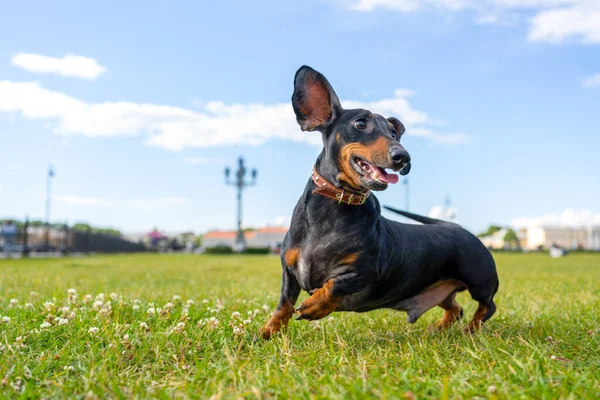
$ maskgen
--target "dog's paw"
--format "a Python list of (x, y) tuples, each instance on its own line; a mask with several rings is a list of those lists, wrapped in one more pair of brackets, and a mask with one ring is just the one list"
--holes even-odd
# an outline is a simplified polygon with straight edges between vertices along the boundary
[(321, 319), (331, 314), (335, 309), (340, 300), (329, 298), (321, 298), (317, 296), (311, 296), (303, 302), (296, 310), (299, 315), (295, 318), (298, 320), (314, 320)]
[(309, 302), (310, 298), (300, 304), (302, 305), (295, 310), (298, 312), (297, 320), (314, 320), (321, 319), (327, 316), (333, 312), (335, 308), (335, 305), (328, 304), (321, 302), (314, 302), (316, 301)]
[(310, 297), (302, 302), (300, 306), (296, 310), (298, 313), (297, 320), (315, 320), (323, 318), (332, 313), (342, 299), (342, 297), (332, 296), (333, 280), (329, 280), (320, 288), (312, 291)]

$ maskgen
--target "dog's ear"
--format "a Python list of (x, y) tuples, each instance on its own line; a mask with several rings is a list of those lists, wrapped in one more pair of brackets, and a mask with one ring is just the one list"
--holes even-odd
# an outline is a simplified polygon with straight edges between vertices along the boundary
[(405, 132), (405, 128), (401, 121), (394, 117), (387, 118), (387, 119), (393, 126), (396, 131), (396, 138), (399, 142), (402, 136)]
[(341, 113), (342, 109), (338, 98), (335, 92), (327, 80), (322, 74), (307, 66), (302, 66), (296, 73), (294, 81), (294, 92), (292, 98), (292, 104), (297, 120), (303, 131), (321, 130), (322, 131)]

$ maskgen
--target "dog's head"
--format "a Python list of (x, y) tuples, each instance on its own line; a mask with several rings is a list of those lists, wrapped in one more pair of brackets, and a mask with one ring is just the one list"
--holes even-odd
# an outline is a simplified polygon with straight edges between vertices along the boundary
[(325, 147), (324, 151), (329, 159), (337, 161), (336, 179), (349, 187), (359, 190), (385, 190), (389, 183), (397, 183), (398, 175), (384, 171), (390, 169), (404, 175), (408, 174), (411, 167), (409, 154), (399, 142), (405, 131), (403, 124), (396, 118), (387, 118), (363, 109), (344, 110), (334, 90), (324, 76), (308, 66), (303, 66), (296, 72), (292, 102), (297, 120), (303, 131), (317, 130), (322, 133)]

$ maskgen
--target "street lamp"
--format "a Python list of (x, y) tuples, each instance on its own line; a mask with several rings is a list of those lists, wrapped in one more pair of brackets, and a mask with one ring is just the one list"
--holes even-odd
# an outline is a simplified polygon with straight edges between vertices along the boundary
[(244, 178), (247, 171), (244, 165), (244, 160), (241, 156), (238, 160), (238, 169), (235, 173), (235, 179), (231, 182), (229, 178), (232, 170), (228, 167), (225, 168), (225, 183), (237, 187), (238, 215), (238, 224), (237, 233), (234, 250), (238, 252), (245, 250), (246, 246), (244, 235), (242, 229), (242, 190), (248, 187), (256, 184), (257, 171), (255, 168), (251, 170), (252, 181), (245, 181)]
[(410, 200), (409, 181), (407, 177), (404, 179), (405, 191), (405, 210), (409, 212)]
[(46, 232), (45, 243), (46, 251), (49, 251), (49, 247), (50, 225), (50, 217), (51, 195), (51, 181), (55, 174), (52, 165), (49, 165), (48, 169), (47, 180), (47, 184), (46, 207)]

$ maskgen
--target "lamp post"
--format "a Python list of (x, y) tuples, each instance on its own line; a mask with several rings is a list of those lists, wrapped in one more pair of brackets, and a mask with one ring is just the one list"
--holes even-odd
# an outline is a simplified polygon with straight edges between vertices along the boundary
[(238, 163), (238, 169), (235, 173), (235, 176), (233, 182), (229, 179), (231, 172), (229, 167), (225, 167), (225, 183), (236, 187), (237, 189), (238, 216), (237, 221), (237, 233), (234, 250), (238, 252), (245, 250), (246, 246), (244, 235), (242, 229), (242, 190), (248, 187), (256, 184), (257, 171), (255, 168), (251, 170), (252, 181), (248, 181), (244, 180), (247, 171), (244, 165), (244, 159), (239, 156)]
[(409, 187), (409, 182), (408, 178), (406, 178), (404, 179), (405, 191), (405, 210), (408, 211), (409, 211), (410, 194)]
[(55, 174), (52, 165), (49, 165), (48, 169), (47, 180), (47, 186), (46, 209), (46, 230), (45, 245), (46, 251), (49, 251), (49, 247), (50, 225), (50, 217), (51, 195), (51, 181)]

